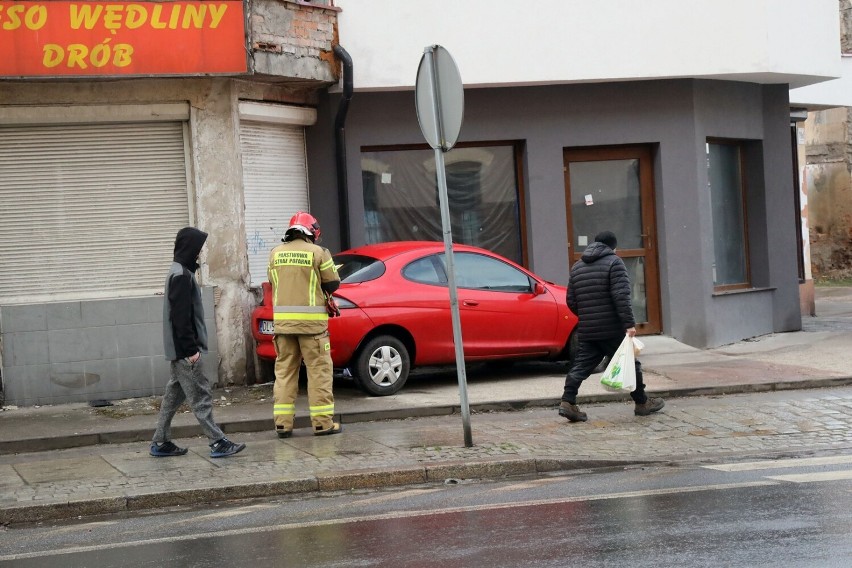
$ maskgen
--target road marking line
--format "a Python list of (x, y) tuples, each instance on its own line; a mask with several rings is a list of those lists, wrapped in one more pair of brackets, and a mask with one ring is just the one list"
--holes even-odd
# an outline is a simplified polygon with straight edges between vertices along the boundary
[(62, 526), (49, 529), (49, 533), (51, 536), (66, 533), (82, 531), (89, 531), (93, 527), (103, 528), (104, 527), (118, 524), (121, 521), (104, 521), (100, 522), (87, 523), (84, 525), (76, 525)]
[(837, 456), (806, 458), (774, 460), (708, 465), (702, 466), (703, 468), (729, 472), (738, 471), (750, 471), (755, 470), (797, 467), (802, 467), (824, 465), (834, 465), (852, 463), (852, 456), (847, 456)]
[(767, 476), (768, 479), (798, 483), (807, 483), (831, 481), (849, 480), (852, 479), (852, 471), (847, 470), (843, 471), (836, 471), (822, 472), (803, 474), (794, 474), (774, 476)]
[[(370, 505), (377, 504), (409, 498), (411, 496), (419, 496), (444, 491), (445, 487), (436, 487), (434, 488), (414, 489), (409, 491), (401, 492), (396, 492), (380, 494), (370, 497), (366, 497), (363, 499), (353, 500), (350, 506), (355, 505)], [(339, 507), (327, 508), (324, 510), (335, 510)]]
[(42, 551), (7, 555), (0, 555), (0, 562), (14, 560), (65, 555), (111, 549), (128, 548), (153, 544), (170, 543), (250, 534), (274, 532), (282, 530), (312, 527), (341, 525), (354, 523), (419, 517), (479, 511), (497, 510), (576, 502), (590, 501), (708, 491), (712, 491), (778, 485), (775, 481), (756, 481), (739, 483), (678, 487), (662, 489), (634, 491), (540, 500), (469, 506), (432, 510), (404, 511), (354, 517), (280, 524), (278, 525), (225, 530), (188, 535), (95, 545), (70, 547), (66, 549)]
[(206, 519), (215, 519), (226, 518), (240, 515), (253, 513), (259, 511), (269, 509), (274, 507), (273, 505), (265, 504), (258, 504), (236, 509), (231, 509), (219, 511), (203, 515), (196, 516), (173, 523), (167, 523), (170, 524), (184, 524)]
[[(278, 507), (277, 505), (267, 504), (260, 504), (236, 509), (217, 512), (174, 521), (162, 524), (161, 526), (182, 525), (190, 524), (200, 520), (232, 517), (252, 513), (261, 510)], [(404, 494), (400, 493), (383, 494), (376, 497), (372, 497), (354, 502), (353, 505), (370, 505), (379, 503), (407, 498), (412, 495), (418, 495), (426, 493), (430, 493), (445, 490), (441, 487), (439, 488), (419, 489), (406, 492)], [(315, 515), (332, 511), (337, 511), (341, 507), (335, 506), (310, 510), (310, 515)]]
[(525, 482), (499, 487), (489, 489), (484, 492), (510, 492), (527, 489), (537, 488), (546, 485), (557, 483), (564, 483), (565, 479), (560, 477), (553, 477), (551, 478), (546, 478), (536, 479)]
[[(585, 501), (619, 499), (617, 498), (650, 496), (707, 491), (711, 491), (775, 485), (775, 483), (762, 481), (750, 482), (680, 487), (650, 490), (642, 490), (605, 494), (592, 495), (573, 498), (575, 497), (553, 500), (545, 500), (525, 502), (509, 504), (507, 506), (531, 506), (544, 505), (552, 503), (561, 503)], [(483, 508), (503, 508), (504, 506), (486, 506)]]

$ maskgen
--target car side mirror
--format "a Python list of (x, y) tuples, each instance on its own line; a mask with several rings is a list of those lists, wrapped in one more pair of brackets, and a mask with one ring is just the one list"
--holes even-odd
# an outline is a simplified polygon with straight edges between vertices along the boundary
[(534, 289), (534, 294), (536, 295), (540, 295), (545, 294), (546, 290), (543, 284), (539, 282), (535, 282)]

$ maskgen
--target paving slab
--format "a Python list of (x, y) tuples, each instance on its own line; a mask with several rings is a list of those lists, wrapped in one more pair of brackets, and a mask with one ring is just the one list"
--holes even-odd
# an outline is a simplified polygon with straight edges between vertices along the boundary
[(99, 456), (93, 459), (91, 457), (79, 458), (45, 459), (35, 462), (20, 463), (13, 466), (15, 470), (21, 477), (27, 485), (32, 485), (60, 481), (66, 482), (71, 481), (88, 481), (95, 479), (118, 478), (122, 474)]

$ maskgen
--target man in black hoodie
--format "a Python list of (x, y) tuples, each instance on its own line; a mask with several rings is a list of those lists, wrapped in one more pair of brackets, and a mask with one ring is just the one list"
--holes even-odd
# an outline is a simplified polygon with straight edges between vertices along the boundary
[(165, 357), (171, 362), (170, 376), (160, 408), (159, 419), (150, 450), (150, 454), (155, 457), (179, 456), (187, 454), (187, 449), (179, 447), (171, 441), (170, 430), (171, 422), (176, 412), (183, 402), (187, 401), (203, 431), (210, 441), (210, 456), (214, 458), (231, 456), (245, 448), (245, 444), (231, 443), (213, 420), (212, 411), (213, 404), (210, 383), (202, 370), (202, 353), (207, 353), (207, 333), (200, 289), (195, 278), (198, 258), (208, 234), (193, 227), (185, 227), (178, 232), (176, 237), (173, 262), (165, 281), (163, 319)]
[[(570, 272), (567, 299), (568, 306), (578, 317), (578, 349), (566, 379), (558, 414), (572, 422), (587, 421), (587, 415), (576, 405), (576, 397), (581, 384), (606, 356), (611, 359), (626, 335), (635, 336), (636, 331), (631, 299), (631, 291), (628, 272), (622, 259), (615, 254), (617, 243), (616, 235), (609, 231), (604, 231), (595, 236), (595, 241), (586, 248), (580, 260), (573, 265)], [(663, 409), (664, 401), (660, 398), (650, 398), (646, 397), (640, 362), (636, 359), (635, 363), (636, 377), (636, 389), (630, 394), (635, 403), (635, 415), (645, 416)]]

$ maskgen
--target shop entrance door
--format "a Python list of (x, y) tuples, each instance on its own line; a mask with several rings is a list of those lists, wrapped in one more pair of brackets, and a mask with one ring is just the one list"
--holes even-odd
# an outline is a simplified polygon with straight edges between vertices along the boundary
[(565, 149), (564, 164), (569, 244), (569, 257), (572, 264), (577, 261), (598, 232), (610, 229), (618, 238), (617, 254), (625, 261), (631, 281), (633, 308), (637, 331), (642, 334), (653, 334), (662, 332), (659, 295), (659, 278), (656, 247), (656, 229), (654, 213), (653, 163), (651, 149), (646, 146), (624, 146), (603, 148)]

